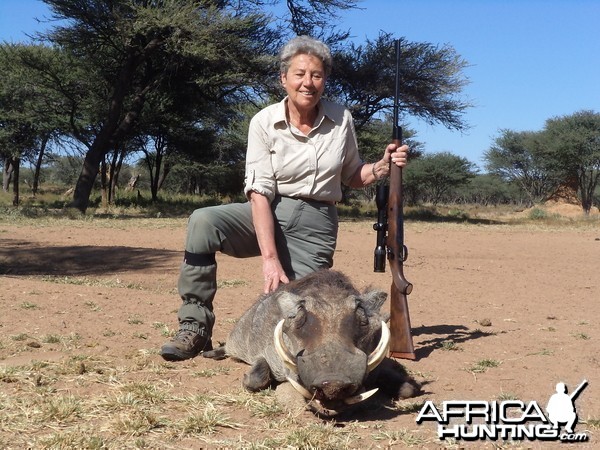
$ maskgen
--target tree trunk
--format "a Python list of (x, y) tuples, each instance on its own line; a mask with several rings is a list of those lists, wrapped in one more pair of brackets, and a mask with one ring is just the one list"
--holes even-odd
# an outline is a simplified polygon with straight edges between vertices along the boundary
[(5, 157), (4, 161), (3, 174), (3, 191), (5, 192), (9, 192), (14, 168), (12, 165), (10, 157)]
[(112, 161), (111, 166), (110, 174), (109, 197), (110, 203), (114, 203), (116, 196), (116, 191), (118, 187), (118, 182), (120, 173), (126, 153), (126, 149), (123, 145), (120, 151), (115, 150)]
[(102, 157), (100, 168), (101, 182), (101, 203), (102, 207), (106, 209), (108, 206), (108, 197), (107, 188), (108, 184), (107, 177), (107, 172), (106, 157)]
[(144, 103), (144, 97), (146, 90), (138, 95), (133, 103), (132, 108), (120, 123), (115, 123), (111, 126), (106, 125), (100, 132), (90, 148), (87, 152), (84, 161), (82, 169), (75, 188), (72, 206), (85, 213), (89, 205), (89, 199), (95, 179), (98, 173), (100, 164), (112, 147), (114, 147), (113, 143), (119, 143), (125, 134), (130, 131), (133, 126)]
[(158, 182), (157, 191), (161, 189), (167, 177), (167, 176), (171, 169), (171, 163), (169, 163), (169, 159), (168, 158), (164, 161), (163, 165), (163, 169), (162, 171)]
[(77, 181), (73, 195), (73, 201), (72, 206), (85, 213), (89, 205), (89, 199), (93, 186), (95, 180), (99, 170), (100, 163), (108, 147), (108, 143), (102, 146), (100, 140), (98, 137), (90, 149), (86, 153), (81, 172)]
[(594, 201), (594, 194), (598, 185), (600, 181), (600, 171), (594, 168), (588, 168), (580, 177), (580, 182), (581, 204), (586, 215), (589, 216), (593, 207)]
[(13, 172), (13, 206), (19, 206), (19, 178), (20, 162), (20, 158), (14, 157), (16, 158), (12, 158)]
[(44, 136), (41, 142), (40, 151), (36, 162), (34, 176), (33, 175), (32, 193), (34, 197), (37, 194), (39, 186), (39, 181), (43, 159), (43, 158), (48, 141), (48, 137)]
[(156, 202), (158, 201), (157, 195), (160, 177), (162, 162), (162, 151), (157, 149), (154, 168), (154, 173), (150, 172), (151, 178), (151, 184), (150, 182), (152, 202)]

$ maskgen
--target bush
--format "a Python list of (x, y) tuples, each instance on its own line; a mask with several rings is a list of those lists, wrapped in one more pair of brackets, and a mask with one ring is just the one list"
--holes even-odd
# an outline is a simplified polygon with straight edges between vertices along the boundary
[(530, 210), (528, 217), (532, 220), (544, 220), (548, 218), (548, 213), (545, 209), (536, 207), (535, 207)]

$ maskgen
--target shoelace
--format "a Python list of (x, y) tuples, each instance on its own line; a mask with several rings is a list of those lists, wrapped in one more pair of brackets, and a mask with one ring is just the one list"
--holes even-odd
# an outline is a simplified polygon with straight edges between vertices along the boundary
[(174, 340), (180, 340), (192, 342), (193, 338), (198, 334), (190, 330), (179, 330), (176, 335), (175, 334)]

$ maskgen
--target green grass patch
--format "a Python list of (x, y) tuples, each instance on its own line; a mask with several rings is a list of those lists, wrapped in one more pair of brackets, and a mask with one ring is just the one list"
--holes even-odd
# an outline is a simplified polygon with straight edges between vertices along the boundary
[(574, 333), (570, 334), (576, 339), (581, 340), (589, 340), (590, 338), (590, 336), (589, 335), (585, 333), (580, 332), (578, 333)]
[(441, 343), (440, 348), (441, 350), (446, 351), (462, 351), (464, 350), (453, 341), (449, 340), (446, 340)]
[(40, 278), (44, 281), (59, 284), (65, 284), (83, 286), (99, 287), (118, 288), (144, 290), (144, 286), (133, 283), (124, 283), (119, 279), (97, 279), (86, 277), (60, 276), (46, 275)]
[(475, 363), (469, 368), (466, 370), (472, 373), (485, 373), (488, 369), (497, 367), (502, 363), (496, 360), (490, 359), (484, 359)]
[(37, 309), (39, 308), (37, 304), (26, 301), (19, 306), (23, 309), (32, 310)]

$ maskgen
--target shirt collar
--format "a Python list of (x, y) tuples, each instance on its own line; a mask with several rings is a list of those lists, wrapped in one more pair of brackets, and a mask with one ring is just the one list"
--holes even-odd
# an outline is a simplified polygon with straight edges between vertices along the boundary
[[(315, 124), (315, 129), (321, 124), (325, 117), (335, 123), (336, 123), (336, 117), (339, 118), (339, 114), (335, 114), (334, 104), (327, 100), (321, 99), (318, 104), (318, 113), (317, 118)], [(279, 103), (274, 116), (274, 124), (277, 124), (283, 122), (287, 124), (286, 107), (286, 103), (288, 100), (287, 96)]]
[(342, 118), (337, 111), (334, 103), (327, 100), (321, 100), (319, 104), (319, 116), (323, 115), (333, 122), (340, 125), (342, 121)]

